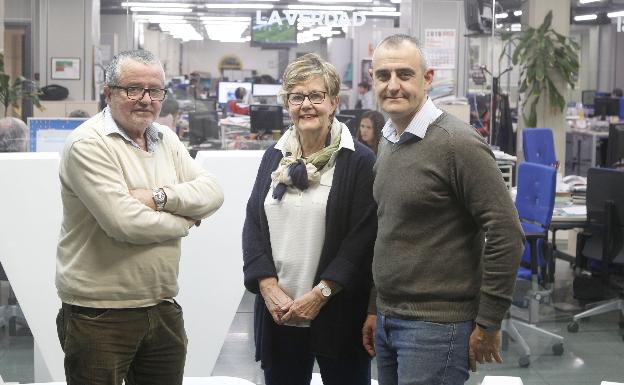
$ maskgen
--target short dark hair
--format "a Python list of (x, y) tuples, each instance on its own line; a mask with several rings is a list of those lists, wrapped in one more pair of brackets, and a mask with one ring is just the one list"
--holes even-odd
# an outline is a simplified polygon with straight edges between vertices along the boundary
[(175, 114), (179, 112), (179, 104), (177, 100), (175, 98), (171, 97), (167, 97), (162, 103), (161, 110), (159, 116), (162, 117)]
[(359, 84), (358, 82), (358, 87), (361, 87), (366, 89), (367, 91), (371, 89), (371, 85), (367, 82), (360, 82)]
[(624, 94), (621, 88), (614, 88), (612, 92), (612, 95), (616, 97), (622, 97)]
[(421, 60), (421, 64), (423, 71), (426, 71), (428, 67), (427, 61), (422, 49), (418, 40), (412, 36), (405, 34), (395, 34), (387, 37), (377, 44), (375, 50), (376, 50), (383, 46), (397, 47), (406, 42), (411, 44), (416, 47), (420, 54)]
[(247, 92), (245, 88), (243, 87), (237, 87), (235, 91), (235, 96), (237, 100), (242, 100), (246, 94)]

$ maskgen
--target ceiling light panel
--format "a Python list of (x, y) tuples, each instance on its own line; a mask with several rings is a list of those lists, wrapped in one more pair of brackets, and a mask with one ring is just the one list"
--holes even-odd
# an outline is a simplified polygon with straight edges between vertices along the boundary
[(224, 3), (218, 4), (211, 4), (208, 3), (203, 6), (208, 9), (270, 9), (274, 8), (273, 4), (239, 4), (235, 3), (223, 4)]
[(132, 7), (129, 9), (133, 12), (152, 12), (175, 13), (189, 13), (193, 11), (191, 8), (163, 8), (141, 7)]
[(143, 2), (123, 2), (120, 4), (124, 7), (138, 7), (161, 8), (192, 8), (193, 6), (192, 4), (180, 3), (163, 3)]
[(301, 10), (316, 10), (339, 11), (354, 11), (356, 8), (352, 6), (334, 6), (312, 5), (288, 5), (288, 9)]

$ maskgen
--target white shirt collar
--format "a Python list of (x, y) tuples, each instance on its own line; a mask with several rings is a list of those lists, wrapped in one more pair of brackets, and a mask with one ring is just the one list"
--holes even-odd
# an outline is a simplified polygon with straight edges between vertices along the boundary
[[(426, 101), (421, 108), (416, 114), (404, 132), (407, 132), (417, 136), (421, 139), (425, 137), (429, 125), (435, 121), (443, 112), (443, 111), (437, 108), (428, 96)], [(388, 119), (382, 131), (383, 136), (390, 141), (394, 143), (399, 142), (400, 136), (396, 136), (396, 128), (391, 119)]]

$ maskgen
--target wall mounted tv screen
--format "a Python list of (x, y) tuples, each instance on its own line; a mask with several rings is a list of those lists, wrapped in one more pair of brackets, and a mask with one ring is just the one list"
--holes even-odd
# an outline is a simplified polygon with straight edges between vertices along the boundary
[(277, 48), (293, 46), (297, 44), (297, 31), (296, 22), (294, 25), (290, 25), (284, 17), (281, 24), (277, 23), (267, 24), (256, 24), (255, 19), (252, 19), (251, 40), (251, 46), (254, 46), (268, 48)]

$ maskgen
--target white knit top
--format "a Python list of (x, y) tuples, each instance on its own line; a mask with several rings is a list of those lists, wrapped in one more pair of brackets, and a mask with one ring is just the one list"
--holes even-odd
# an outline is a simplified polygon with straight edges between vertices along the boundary
[[(273, 258), (277, 271), (279, 285), (293, 300), (312, 290), (325, 238), (326, 207), (335, 168), (332, 162), (320, 171), (321, 175), (320, 182), (303, 191), (293, 187), (288, 188), (281, 201), (272, 198), (272, 188), (267, 195), (264, 206), (268, 221)], [(286, 324), (290, 326), (309, 327), (309, 322)]]

